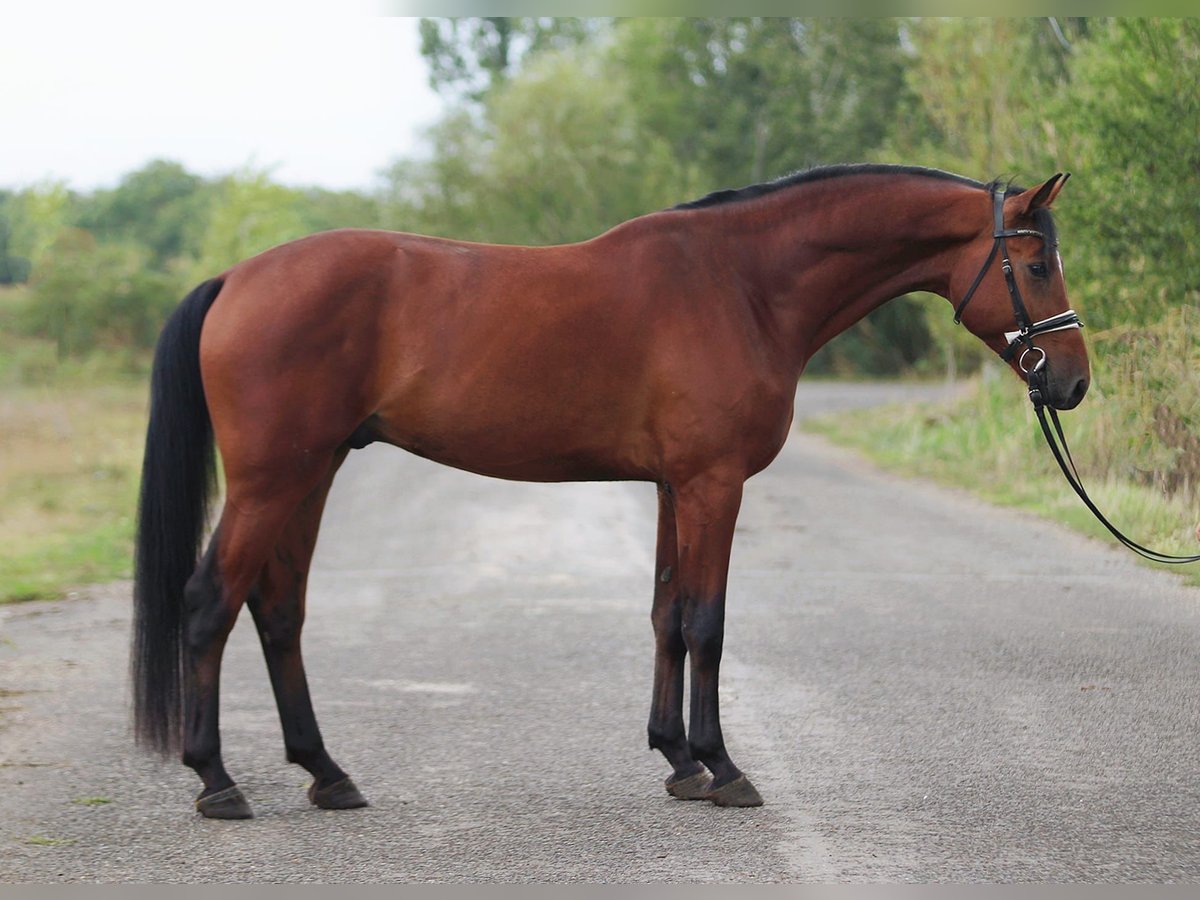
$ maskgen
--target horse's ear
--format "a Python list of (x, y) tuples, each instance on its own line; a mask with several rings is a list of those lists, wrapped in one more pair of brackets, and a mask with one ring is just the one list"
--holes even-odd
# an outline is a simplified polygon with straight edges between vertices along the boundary
[(1037, 209), (1050, 207), (1070, 176), (1069, 174), (1057, 173), (1039, 187), (1028, 190), (1012, 198), (1013, 210), (1017, 215), (1027, 215)]

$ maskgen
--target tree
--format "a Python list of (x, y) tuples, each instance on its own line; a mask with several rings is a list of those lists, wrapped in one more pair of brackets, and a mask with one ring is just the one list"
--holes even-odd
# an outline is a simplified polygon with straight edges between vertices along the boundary
[(46, 182), (22, 190), (10, 196), (5, 206), (8, 226), (8, 251), (10, 255), (27, 261), (25, 272), (27, 277), (37, 269), (62, 231), (70, 222), (72, 211), (72, 197), (63, 182)]
[(164, 270), (171, 261), (189, 252), (194, 254), (199, 236), (203, 231), (207, 200), (204, 180), (175, 162), (156, 160), (123, 177), (115, 189), (99, 191), (83, 202), (77, 224), (106, 241), (131, 241), (141, 244), (151, 251), (151, 265)]
[(248, 169), (225, 178), (219, 185), (200, 245), (200, 254), (194, 265), (196, 278), (208, 278), (239, 261), (283, 242), (308, 234), (303, 214), (303, 192), (272, 183), (267, 172)]
[(680, 166), (695, 172), (706, 188), (753, 183), (818, 164), (861, 160), (883, 140), (902, 93), (904, 60), (897, 21), (884, 19), (727, 18), (723, 19), (635, 19), (617, 29), (614, 53), (628, 74), (644, 131), (668, 141)]
[(134, 243), (98, 242), (90, 232), (75, 227), (61, 229), (32, 278), (30, 296), (19, 311), (18, 324), (24, 332), (54, 341), (58, 360), (85, 356), (102, 346), (144, 349), (152, 347), (166, 315), (180, 296), (174, 279), (147, 266), (148, 250)]
[(543, 244), (586, 239), (623, 220), (680, 200), (678, 180), (666, 147), (639, 132), (634, 107), (620, 72), (599, 52), (582, 47), (578, 51), (544, 53), (487, 96), (480, 115), (464, 108), (446, 117), (433, 131), (434, 153), (430, 162), (401, 162), (391, 170), (389, 224), (406, 229), (490, 241)]
[(489, 207), (504, 217), (492, 216), (516, 242), (557, 243), (586, 239), (627, 219), (677, 201), (677, 188), (667, 147), (639, 130), (635, 108), (624, 82), (608, 61), (592, 53), (545, 54), (528, 66), (519, 78), (496, 93), (490, 106), (492, 133), (490, 164), (486, 174), (493, 197)]
[(1116, 19), (1077, 47), (1069, 85), (1048, 107), (1045, 122), (1065, 160), (1077, 173), (1059, 215), (1065, 235), (1063, 251), (1072, 288), (1084, 298), (1088, 324), (1096, 328), (1156, 322), (1178, 306), (1200, 304), (1200, 127), (1200, 19)]
[(429, 85), (441, 93), (454, 94), (479, 102), (493, 89), (503, 84), (526, 57), (545, 51), (581, 44), (603, 29), (607, 20), (597, 19), (545, 17), (480, 17), (444, 18), (422, 18), (420, 22), (421, 50), (430, 67)]
[(28, 259), (17, 255), (12, 244), (12, 226), (9, 220), (10, 213), (8, 208), (13, 195), (10, 191), (0, 190), (0, 285), (18, 284), (28, 280), (30, 267)]

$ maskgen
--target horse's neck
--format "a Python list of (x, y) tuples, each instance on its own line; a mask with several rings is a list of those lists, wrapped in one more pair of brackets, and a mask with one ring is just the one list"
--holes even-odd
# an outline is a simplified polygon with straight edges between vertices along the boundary
[(818, 348), (889, 300), (917, 290), (947, 295), (951, 271), (964, 244), (979, 230), (970, 214), (964, 216), (962, 203), (984, 206), (970, 186), (928, 178), (864, 176), (834, 179), (787, 188), (768, 196), (711, 210), (726, 221), (719, 223), (720, 243), (745, 284), (749, 301), (759, 304), (774, 323), (780, 345), (795, 355), (800, 368)]

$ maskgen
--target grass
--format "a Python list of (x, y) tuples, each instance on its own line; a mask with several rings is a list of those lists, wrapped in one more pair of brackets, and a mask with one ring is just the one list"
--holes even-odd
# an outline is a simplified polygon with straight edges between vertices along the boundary
[(135, 383), (119, 383), (7, 388), (0, 402), (0, 509), (0, 602), (55, 596), (74, 585), (129, 577), (133, 522), (144, 419), (145, 388)]
[[(1043, 440), (1038, 423), (1020, 385), (1006, 377), (978, 381), (962, 400), (940, 404), (902, 405), (822, 417), (806, 422), (804, 427), (843, 445), (853, 447), (886, 469), (968, 490), (993, 503), (1029, 510), (1115, 545), (1115, 541), (1067, 485)], [(1078, 410), (1062, 414), (1065, 433), (1080, 466), (1085, 487), (1095, 503), (1116, 526), (1145, 546), (1171, 554), (1197, 554), (1197, 511), (1181, 493), (1171, 497), (1163, 489), (1124, 478), (1111, 466), (1100, 466), (1095, 460), (1121, 458), (1121, 442), (1134, 439), (1110, 430), (1113, 401), (1101, 395), (1088, 398)], [(1200, 584), (1200, 567), (1154, 566), (1183, 573), (1192, 584)], [(1136, 473), (1140, 468), (1126, 459), (1124, 469)]]
[(73, 799), (74, 804), (90, 807), (96, 807), (106, 805), (113, 803), (111, 798), (99, 796), (90, 796), (88, 797), (81, 797)]
[[(130, 577), (133, 523), (145, 421), (146, 391), (144, 377), (129, 373), (127, 365), (98, 357), (86, 363), (56, 364), (51, 344), (5, 335), (0, 340), (0, 511), (0, 603), (60, 596), (73, 586)], [(0, 297), (0, 335), (3, 331), (4, 302), (12, 297)]]
[(28, 836), (24, 838), (24, 843), (36, 846), (45, 846), (49, 847), (56, 846), (70, 846), (76, 843), (75, 839), (49, 837), (38, 834)]

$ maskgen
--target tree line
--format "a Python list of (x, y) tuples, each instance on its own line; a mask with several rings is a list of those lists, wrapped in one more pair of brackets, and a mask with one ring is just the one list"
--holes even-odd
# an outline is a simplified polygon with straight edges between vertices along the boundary
[[(163, 317), (191, 284), (273, 244), (329, 227), (379, 227), (495, 242), (554, 243), (588, 238), (626, 219), (719, 189), (764, 181), (815, 165), (859, 160), (942, 167), (984, 181), (1004, 175), (1029, 183), (1064, 169), (1074, 172), (1058, 214), (1069, 289), (1091, 329), (1154, 326), (1200, 298), (1200, 21), (1183, 19), (862, 19), (740, 18), (571, 19), (490, 17), (422, 20), (422, 47), (433, 85), (448, 101), (446, 114), (429, 130), (427, 153), (391, 163), (372, 191), (342, 192), (286, 187), (251, 169), (207, 180), (170, 161), (153, 161), (109, 189), (77, 194), (56, 183), (0, 192), (0, 284), (28, 284), (12, 327), (54, 342), (60, 357), (152, 344)], [(976, 365), (983, 356), (949, 324), (944, 305), (907, 297), (882, 309), (836, 342), (814, 365), (829, 372), (873, 374)]]

